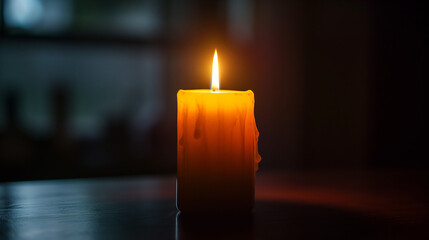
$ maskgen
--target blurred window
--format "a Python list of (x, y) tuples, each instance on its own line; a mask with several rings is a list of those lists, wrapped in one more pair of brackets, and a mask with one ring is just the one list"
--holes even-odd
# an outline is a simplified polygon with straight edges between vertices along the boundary
[(65, 34), (121, 36), (132, 37), (153, 37), (158, 36), (161, 32), (162, 22), (161, 13), (162, 8), (161, 1), (151, 0), (138, 0), (106, 1), (96, 0), (92, 1), (78, 0), (3, 0), (4, 7), (3, 10), (5, 29), (5, 34), (13, 34), (22, 33), (34, 35), (54, 35)]

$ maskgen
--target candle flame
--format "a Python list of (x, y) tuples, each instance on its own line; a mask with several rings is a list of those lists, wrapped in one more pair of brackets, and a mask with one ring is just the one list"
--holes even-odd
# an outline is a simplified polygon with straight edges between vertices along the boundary
[(215, 92), (215, 91), (219, 91), (220, 87), (219, 80), (219, 75), (218, 60), (217, 49), (215, 49), (213, 60), (212, 75), (211, 90)]

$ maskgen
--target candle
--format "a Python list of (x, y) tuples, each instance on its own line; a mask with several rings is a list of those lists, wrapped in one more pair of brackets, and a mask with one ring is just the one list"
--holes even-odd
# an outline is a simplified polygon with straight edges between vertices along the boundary
[(254, 188), (255, 176), (260, 158), (257, 148), (257, 144), (259, 133), (256, 126), (254, 115), (254, 95), (252, 91), (240, 91), (220, 90), (217, 54), (215, 50), (213, 62), (212, 83), (211, 90), (179, 90), (177, 97), (178, 104), (177, 131), (177, 207), (182, 213), (225, 212), (237, 212), (250, 211), (254, 203)]

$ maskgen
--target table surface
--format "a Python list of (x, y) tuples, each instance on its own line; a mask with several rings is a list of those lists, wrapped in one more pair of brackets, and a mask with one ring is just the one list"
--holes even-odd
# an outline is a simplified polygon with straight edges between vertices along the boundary
[(329, 237), (335, 239), (429, 239), (426, 229), (428, 225), (427, 176), (422, 172), (411, 171), (363, 172), (330, 172), (303, 172), (299, 173), (275, 172), (262, 172), (257, 175), (255, 207), (251, 215), (231, 217), (191, 217), (178, 214), (175, 205), (175, 176), (133, 177), (122, 178), (56, 180), (0, 183), (0, 239), (171, 239), (317, 239)]

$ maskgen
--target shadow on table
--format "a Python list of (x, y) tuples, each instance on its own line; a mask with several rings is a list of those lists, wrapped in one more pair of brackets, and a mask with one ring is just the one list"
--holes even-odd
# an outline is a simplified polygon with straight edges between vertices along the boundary
[(176, 216), (176, 239), (182, 240), (185, 239), (326, 239), (355, 239), (387, 237), (386, 232), (386, 223), (377, 218), (362, 215), (350, 211), (321, 206), (306, 205), (297, 203), (265, 202), (257, 202), (254, 209), (253, 214), (245, 216), (225, 216), (221, 217), (203, 216), (188, 216), (178, 213)]

